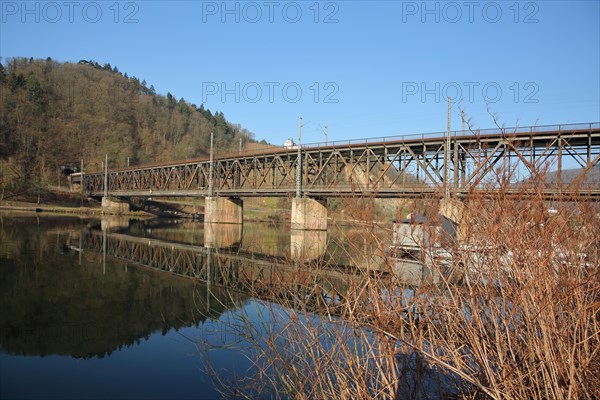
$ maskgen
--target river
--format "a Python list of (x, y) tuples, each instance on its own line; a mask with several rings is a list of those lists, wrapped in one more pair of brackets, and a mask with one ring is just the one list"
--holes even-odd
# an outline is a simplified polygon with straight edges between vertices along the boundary
[[(247, 332), (277, 328), (272, 317), (274, 310), (283, 310), (292, 303), (274, 301), (264, 290), (277, 286), (283, 300), (298, 295), (290, 281), (296, 279), (294, 271), (305, 270), (311, 280), (321, 282), (320, 302), (333, 304), (345, 287), (363, 278), (353, 267), (358, 263), (378, 269), (384, 261), (379, 256), (389, 234), (385, 227), (369, 227), (382, 241), (363, 241), (364, 226), (334, 226), (327, 232), (293, 232), (288, 224), (245, 223), (243, 229), (236, 226), (214, 227), (197, 222), (161, 219), (141, 220), (15, 215), (0, 215), (0, 398), (184, 398), (207, 399), (221, 398), (227, 382), (239, 382), (256, 368), (248, 357), (257, 340)], [(317, 306), (313, 315), (318, 318)]]

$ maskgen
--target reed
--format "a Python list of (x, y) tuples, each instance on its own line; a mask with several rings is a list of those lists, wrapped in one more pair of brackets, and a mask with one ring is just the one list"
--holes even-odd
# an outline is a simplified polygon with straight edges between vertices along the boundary
[[(355, 230), (350, 241), (358, 249), (349, 249), (346, 257), (354, 257), (361, 272), (347, 281), (344, 292), (332, 293), (331, 286), (319, 271), (336, 267), (322, 263), (299, 264), (298, 274), (286, 281), (273, 282), (260, 288), (261, 305), (273, 330), (257, 329), (248, 316), (240, 315), (245, 340), (253, 344), (251, 354), (256, 370), (250, 379), (254, 388), (261, 386), (270, 397), (304, 399), (486, 398), (497, 399), (600, 399), (600, 229), (598, 204), (574, 197), (555, 204), (556, 212), (549, 213), (540, 182), (521, 186), (521, 194), (515, 194), (509, 180), (499, 176), (494, 195), (472, 192), (465, 204), (464, 220), (460, 227), (460, 241), (449, 237), (435, 225), (438, 202), (432, 198), (422, 210), (430, 214), (432, 223), (421, 227), (429, 233), (430, 239), (424, 242), (416, 229), (412, 231), (429, 274), (417, 284), (406, 282), (395, 258), (385, 251), (386, 241), (372, 229)], [(373, 208), (364, 206), (365, 198), (360, 207), (345, 212), (368, 226), (374, 214)], [(256, 397), (257, 391), (245, 391), (239, 385), (228, 395)], [(445, 257), (438, 256), (437, 243), (445, 243)], [(374, 267), (369, 260), (385, 260)]]

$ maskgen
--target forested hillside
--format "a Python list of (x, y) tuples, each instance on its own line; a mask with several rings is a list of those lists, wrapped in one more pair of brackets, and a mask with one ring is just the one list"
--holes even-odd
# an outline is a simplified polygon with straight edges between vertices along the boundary
[(238, 149), (240, 138), (245, 143), (252, 139), (252, 135), (240, 126), (229, 123), (221, 112), (213, 112), (180, 99), (176, 99), (170, 92), (165, 96), (156, 94), (153, 86), (108, 64), (101, 65), (93, 61), (81, 61), (77, 63), (59, 63), (49, 58), (45, 60), (19, 58), (6, 60), (0, 67), (0, 187), (9, 191), (19, 190), (32, 185), (56, 184), (62, 165), (78, 165), (83, 158), (86, 169), (99, 169), (106, 153), (109, 158), (109, 167), (125, 167), (128, 159), (132, 165), (144, 163), (188, 158), (207, 155), (210, 147), (210, 131), (215, 132), (215, 150), (222, 151)]

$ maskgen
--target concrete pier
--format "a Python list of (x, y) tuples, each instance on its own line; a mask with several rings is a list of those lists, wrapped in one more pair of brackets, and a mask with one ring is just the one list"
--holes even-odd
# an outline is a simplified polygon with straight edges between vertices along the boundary
[(121, 200), (117, 200), (113, 198), (107, 197), (102, 197), (101, 205), (102, 209), (108, 212), (119, 214), (122, 213), (126, 213), (130, 211), (130, 204), (126, 201)]
[(206, 197), (205, 202), (205, 208), (204, 221), (207, 223), (241, 224), (243, 223), (243, 201), (238, 198), (212, 197)]
[(307, 198), (293, 198), (292, 201), (291, 224), (291, 229), (312, 230), (327, 230), (327, 215), (326, 200), (319, 200)]
[(439, 206), (439, 214), (451, 221), (456, 225), (456, 240), (462, 241), (466, 239), (467, 217), (467, 211), (465, 205), (462, 201), (454, 199), (441, 199)]

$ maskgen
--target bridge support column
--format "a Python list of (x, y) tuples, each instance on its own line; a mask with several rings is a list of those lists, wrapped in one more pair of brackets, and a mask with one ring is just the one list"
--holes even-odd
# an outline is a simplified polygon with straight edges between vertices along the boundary
[(205, 197), (205, 206), (204, 221), (207, 223), (243, 224), (243, 201), (238, 198), (210, 197)]
[(114, 213), (119, 214), (126, 213), (130, 211), (130, 205), (128, 201), (117, 200), (113, 198), (107, 197), (102, 197), (101, 206), (103, 210), (110, 213)]
[(292, 201), (291, 224), (291, 229), (310, 230), (327, 230), (327, 215), (326, 200), (319, 200), (307, 198), (293, 198)]
[(457, 226), (456, 235), (457, 240), (462, 242), (466, 237), (466, 225), (468, 222), (466, 216), (466, 208), (463, 202), (459, 200), (445, 198), (440, 201), (439, 206), (439, 214), (451, 221)]

